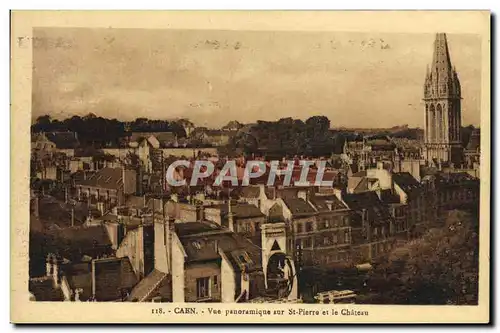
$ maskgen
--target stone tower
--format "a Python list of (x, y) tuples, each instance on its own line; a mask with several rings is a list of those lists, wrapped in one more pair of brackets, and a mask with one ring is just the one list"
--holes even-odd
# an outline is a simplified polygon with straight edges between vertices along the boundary
[(461, 87), (457, 73), (451, 62), (447, 41), (446, 34), (442, 33), (438, 33), (435, 40), (433, 58), (431, 66), (427, 68), (427, 72), (424, 87), (425, 117), (425, 159), (431, 164), (442, 163), (453, 163), (456, 167), (462, 163), (463, 155), (463, 149), (460, 138), (461, 118)]

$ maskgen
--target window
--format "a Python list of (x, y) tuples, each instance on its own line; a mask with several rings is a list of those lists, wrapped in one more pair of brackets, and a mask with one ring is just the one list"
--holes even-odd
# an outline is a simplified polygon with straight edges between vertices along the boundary
[(323, 240), (323, 244), (325, 245), (329, 245), (330, 243), (329, 237), (324, 237)]
[(218, 288), (218, 277), (216, 274), (213, 278), (214, 287), (217, 288)]
[(349, 233), (347, 232), (345, 232), (344, 235), (344, 243), (349, 243), (350, 241)]
[(349, 216), (345, 216), (344, 219), (344, 226), (349, 226), (350, 221)]
[(310, 232), (313, 231), (313, 227), (312, 222), (306, 222), (306, 232)]
[(378, 228), (375, 227), (373, 230), (373, 235), (376, 236), (377, 236), (378, 232)]
[(325, 228), (329, 228), (329, 221), (327, 220), (325, 220), (324, 224)]
[(304, 248), (310, 248), (312, 244), (311, 245), (311, 240), (308, 238), (304, 238), (303, 240), (303, 244), (302, 242)]
[(210, 283), (210, 279), (209, 277), (205, 277), (203, 278), (199, 278), (196, 280), (197, 284), (197, 298), (200, 299), (205, 298), (209, 298), (210, 296), (210, 287), (209, 289)]
[(338, 237), (336, 233), (334, 234), (333, 235), (333, 243), (336, 244), (338, 243)]

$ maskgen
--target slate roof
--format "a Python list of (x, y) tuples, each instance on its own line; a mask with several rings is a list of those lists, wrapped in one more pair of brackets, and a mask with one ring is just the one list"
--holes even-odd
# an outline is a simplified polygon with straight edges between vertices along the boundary
[(379, 180), (375, 178), (363, 177), (354, 189), (354, 193), (358, 193), (366, 191), (371, 190), (373, 184), (377, 182)]
[(111, 189), (115, 190), (120, 188), (122, 185), (122, 172), (123, 174), (122, 168), (113, 168), (107, 167), (100, 170), (96, 173), (87, 178), (86, 180), (82, 179), (77, 182), (77, 185), (89, 186), (103, 188)]
[(403, 191), (408, 192), (415, 189), (420, 188), (421, 185), (410, 173), (406, 172), (401, 172), (399, 173), (394, 173), (393, 176), (393, 180)]
[(436, 183), (439, 184), (454, 184), (459, 185), (471, 182), (477, 182), (477, 179), (465, 172), (443, 172), (436, 174)]
[(122, 298), (122, 290), (131, 290), (136, 285), (138, 281), (131, 264), (128, 258), (117, 258), (113, 259), (96, 260), (95, 265), (96, 297), (96, 301), (114, 301)]
[(315, 210), (311, 205), (301, 198), (282, 198), (285, 204), (291, 212), (294, 215), (313, 214), (316, 212)]
[(387, 190), (381, 190), (380, 193), (380, 199), (383, 203), (388, 204), (393, 204), (400, 203), (400, 200), (399, 196), (395, 195), (390, 189), (385, 189)]
[(64, 301), (64, 296), (62, 290), (59, 288), (54, 288), (53, 283), (53, 278), (44, 278), (42, 279), (30, 279), (29, 284), (29, 290), (35, 297), (36, 301)]
[(177, 234), (187, 255), (186, 262), (210, 261), (220, 259), (220, 255), (217, 251), (222, 251), (229, 254), (238, 250), (243, 251), (248, 254), (248, 258), (255, 264), (255, 267), (260, 267), (260, 259), (261, 252), (259, 248), (246, 239), (230, 231), (220, 228), (219, 226), (209, 222), (190, 222), (186, 223), (175, 223), (175, 229)]
[[(339, 171), (337, 170), (333, 170), (329, 169), (324, 171), (322, 178), (322, 181), (331, 181), (335, 182), (338, 176)], [(318, 170), (311, 167), (308, 172), (306, 177), (306, 181), (312, 184), (316, 183), (317, 174)], [(299, 182), (301, 177), (302, 169), (303, 168), (295, 168), (292, 172), (292, 182)]]
[(365, 177), (367, 176), (367, 172), (365, 169), (364, 171), (360, 171), (353, 174), (352, 173), (352, 177)]
[[(234, 204), (233, 203), (231, 208), (235, 218), (246, 218), (259, 217), (263, 217), (264, 215), (257, 206), (251, 204), (243, 203), (238, 203)], [(222, 215), (228, 215), (228, 204), (221, 204), (219, 205), (208, 206), (205, 208), (213, 208), (220, 209)]]
[(391, 218), (390, 212), (389, 212), (387, 207), (379, 198), (377, 194), (373, 191), (369, 191), (367, 192), (350, 194), (346, 194), (342, 200), (347, 204), (349, 208), (358, 212), (362, 212), (365, 209), (368, 213), (369, 219), (373, 221), (376, 220), (383, 220)]
[(92, 295), (92, 275), (95, 274), (96, 301), (115, 301), (121, 299), (122, 295), (122, 289), (131, 290), (137, 284), (138, 280), (135, 274), (128, 258), (113, 258), (111, 259), (97, 260), (95, 263), (95, 271), (93, 272), (91, 262), (68, 265), (63, 268), (67, 279), (72, 290), (80, 288), (84, 291), (80, 295), (80, 300), (85, 301), (90, 299)]
[(159, 141), (161, 146), (164, 146), (174, 142), (175, 140), (175, 133), (171, 132), (132, 132), (130, 136), (129, 135), (129, 140), (132, 142), (140, 142), (144, 139), (148, 139), (149, 137), (153, 136)]
[(248, 198), (258, 198), (260, 195), (260, 188), (256, 186), (245, 186), (247, 187), (242, 187), (240, 194), (241, 197)]
[[(57, 201), (51, 197), (41, 197), (39, 200), (39, 214), (40, 220), (45, 227), (50, 228), (54, 225), (56, 225), (61, 228), (70, 227), (71, 225), (71, 206)], [(74, 223), (76, 227), (83, 224), (88, 215), (88, 209), (82, 205), (78, 205), (74, 207)]]
[(343, 209), (347, 209), (347, 207), (334, 195), (330, 195), (332, 196), (311, 196), (310, 201), (313, 205), (319, 212), (330, 211), (328, 204), (331, 204), (331, 211), (333, 211)]
[(187, 223), (175, 223), (175, 231), (179, 238), (183, 237), (202, 233), (207, 232), (217, 231), (221, 230), (219, 226), (215, 224), (208, 222), (191, 222)]
[(80, 300), (85, 301), (90, 299), (92, 295), (92, 276), (91, 265), (90, 261), (85, 263), (80, 263), (63, 267), (65, 274), (66, 278), (71, 289), (75, 290), (78, 289), (82, 289), (82, 292), (80, 294)]
[(138, 283), (132, 290), (128, 298), (129, 301), (133, 301), (137, 300), (139, 302), (143, 302), (150, 298), (152, 294), (156, 291), (161, 284), (169, 276), (166, 274), (155, 269)]
[(107, 232), (104, 226), (94, 226), (90, 227), (84, 227), (66, 228), (64, 229), (51, 231), (49, 234), (55, 238), (54, 246), (60, 251), (64, 253), (67, 251), (77, 250), (82, 251), (98, 249), (106, 249), (112, 245)]

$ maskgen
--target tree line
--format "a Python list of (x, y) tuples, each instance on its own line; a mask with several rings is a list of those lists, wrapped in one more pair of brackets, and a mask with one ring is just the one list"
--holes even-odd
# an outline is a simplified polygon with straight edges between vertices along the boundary
[(130, 122), (125, 122), (115, 119), (104, 118), (91, 113), (82, 117), (76, 115), (62, 120), (54, 119), (48, 115), (44, 115), (37, 118), (35, 122), (31, 127), (32, 133), (45, 132), (75, 132), (82, 146), (103, 147), (110, 144), (116, 144), (122, 137), (126, 136), (131, 132), (173, 132), (180, 138), (187, 136), (183, 126), (188, 124), (194, 126), (188, 119), (182, 119), (173, 121), (150, 119), (142, 117)]

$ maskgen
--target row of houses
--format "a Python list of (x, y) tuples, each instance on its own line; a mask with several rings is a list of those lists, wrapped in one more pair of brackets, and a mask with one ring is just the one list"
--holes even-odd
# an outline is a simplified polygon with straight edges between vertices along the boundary
[[(439, 221), (445, 210), (477, 205), (479, 194), (478, 181), (466, 173), (457, 173), (426, 175), (420, 183), (409, 173), (393, 173), (379, 164), (377, 168), (358, 172), (351, 176), (345, 189), (332, 188), (328, 189), (256, 185), (242, 188), (232, 200), (213, 199), (203, 195), (184, 197), (172, 195), (169, 199), (134, 195), (134, 175), (121, 168), (101, 170), (89, 178), (78, 181), (75, 200), (86, 203), (100, 212), (97, 216), (89, 216), (83, 224), (53, 231), (57, 234), (69, 233), (87, 235), (91, 240), (69, 254), (55, 243), (47, 266), (52, 265), (45, 276), (32, 279), (30, 288), (36, 299), (44, 299), (44, 288), (51, 283), (61, 290), (60, 294), (66, 300), (129, 301), (219, 302), (241, 302), (263, 297), (267, 298), (297, 300), (304, 292), (300, 287), (300, 272), (311, 268), (331, 269), (341, 267), (354, 267), (372, 262), (403, 242), (418, 236)], [(114, 284), (107, 287), (108, 276), (113, 274)], [(115, 290), (109, 295), (102, 291), (111, 289)], [(115, 267), (112, 274), (107, 267)], [(66, 234), (65, 240), (74, 237)], [(128, 278), (131, 273), (136, 279)]]
[[(153, 149), (174, 148), (187, 148), (207, 146), (211, 146), (215, 147), (227, 145), (232, 137), (236, 134), (236, 131), (210, 130), (208, 129), (196, 129), (191, 137), (179, 137), (173, 132), (132, 132), (114, 142), (110, 142), (101, 147), (103, 149), (113, 149), (136, 148), (145, 140)], [(80, 149), (81, 147), (77, 132), (48, 132), (32, 133), (31, 146), (32, 150), (48, 152), (61, 152), (73, 157)]]

